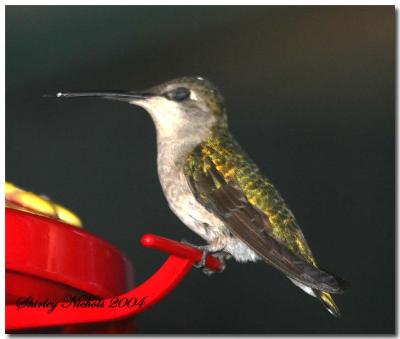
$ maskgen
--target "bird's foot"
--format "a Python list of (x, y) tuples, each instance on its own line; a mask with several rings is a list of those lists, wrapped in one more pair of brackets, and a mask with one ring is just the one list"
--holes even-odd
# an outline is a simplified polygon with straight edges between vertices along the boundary
[(202, 257), (200, 261), (193, 266), (196, 268), (205, 268), (206, 259), (209, 254), (210, 254), (209, 247), (208, 245), (203, 246), (195, 245), (189, 242), (184, 239), (182, 239), (181, 242), (186, 245), (190, 246), (202, 251)]
[(218, 272), (222, 272), (224, 271), (226, 267), (226, 263), (224, 262), (232, 257), (229, 253), (225, 252), (221, 249), (215, 250), (215, 246), (211, 245), (213, 244), (201, 246), (197, 245), (194, 245), (187, 241), (183, 239), (181, 242), (184, 244), (191, 246), (202, 251), (202, 256), (201, 260), (197, 263), (193, 265), (196, 268), (198, 268), (202, 270), (204, 274), (209, 275), (210, 275), (216, 272), (206, 267), (206, 260), (207, 256), (211, 254), (213, 256), (217, 258), (221, 263), (221, 268)]

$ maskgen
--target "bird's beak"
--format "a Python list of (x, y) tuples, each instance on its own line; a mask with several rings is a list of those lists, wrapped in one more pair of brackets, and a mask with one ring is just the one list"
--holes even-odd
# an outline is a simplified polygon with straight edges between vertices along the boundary
[(102, 91), (100, 92), (60, 92), (56, 94), (56, 98), (66, 98), (89, 97), (98, 97), (106, 99), (113, 100), (128, 102), (132, 102), (144, 100), (148, 99), (148, 98), (156, 96), (155, 94), (143, 92), (134, 92), (112, 91)]

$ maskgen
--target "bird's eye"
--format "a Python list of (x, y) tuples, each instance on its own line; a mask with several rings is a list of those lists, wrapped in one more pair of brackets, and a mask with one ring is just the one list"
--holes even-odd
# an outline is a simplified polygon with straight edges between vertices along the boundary
[(190, 97), (190, 90), (184, 87), (179, 87), (175, 89), (166, 93), (165, 92), (165, 97), (170, 100), (178, 101), (179, 102), (185, 100)]

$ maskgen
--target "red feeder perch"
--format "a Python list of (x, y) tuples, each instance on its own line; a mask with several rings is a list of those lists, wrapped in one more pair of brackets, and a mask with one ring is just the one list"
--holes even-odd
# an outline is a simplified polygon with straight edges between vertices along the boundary
[[(132, 267), (128, 260), (114, 247), (88, 232), (52, 219), (12, 209), (6, 207), (6, 333), (43, 331), (47, 328), (58, 328), (60, 332), (89, 333), (122, 333), (133, 330), (132, 323), (133, 316), (144, 311), (161, 300), (177, 286), (195, 264), (202, 259), (202, 251), (176, 241), (150, 234), (144, 235), (141, 239), (142, 246), (160, 250), (169, 254), (168, 260), (146, 281), (134, 288)], [(77, 298), (84, 296), (85, 300), (90, 296), (94, 307), (75, 307), (70, 303), (66, 303), (64, 299), (66, 295)], [(213, 256), (207, 256), (206, 267), (217, 272), (221, 269), (221, 262)], [(29, 295), (32, 301), (49, 302), (58, 302), (52, 311), (43, 304), (29, 307)]]

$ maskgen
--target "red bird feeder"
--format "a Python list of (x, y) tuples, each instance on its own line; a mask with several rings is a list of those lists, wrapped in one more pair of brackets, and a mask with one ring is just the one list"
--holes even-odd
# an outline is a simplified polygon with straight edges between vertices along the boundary
[[(86, 231), (49, 218), (9, 208), (6, 209), (6, 333), (27, 333), (53, 331), (64, 333), (126, 333), (134, 331), (132, 319), (136, 314), (144, 311), (160, 301), (169, 293), (176, 288), (193, 266), (201, 260), (203, 252), (190, 246), (165, 238), (150, 234), (144, 235), (141, 239), (142, 246), (160, 250), (170, 255), (163, 265), (147, 280), (138, 286), (134, 287), (132, 266), (122, 253), (105, 241)], [(205, 267), (218, 272), (222, 267), (221, 261), (212, 256), (207, 256)]]

